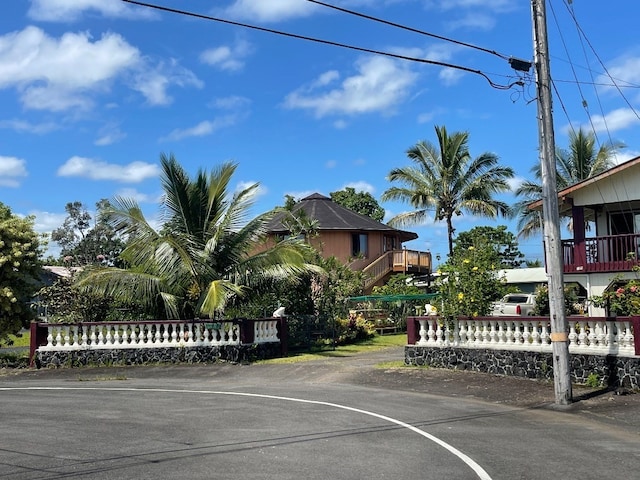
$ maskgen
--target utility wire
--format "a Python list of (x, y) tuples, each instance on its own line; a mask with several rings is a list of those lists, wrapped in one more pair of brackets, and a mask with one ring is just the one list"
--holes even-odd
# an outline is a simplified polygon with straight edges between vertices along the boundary
[[(561, 29), (552, 3), (550, 1), (549, 5), (553, 16), (554, 22), (558, 31), (562, 45), (567, 56), (570, 67), (579, 92), (583, 107), (595, 136), (597, 144), (599, 142), (595, 126), (592, 118), (589, 112), (588, 105), (582, 90), (581, 85), (578, 79), (575, 68), (570, 56), (564, 36)], [(570, 118), (568, 118), (569, 124), (573, 133), (575, 133), (575, 129)]]
[(619, 86), (610, 74), (604, 63), (599, 56), (578, 22), (572, 9), (565, 3), (570, 14), (578, 30), (586, 41), (592, 51), (605, 72), (607, 77), (612, 81), (614, 86), (625, 102), (638, 119), (640, 119), (640, 115), (636, 111), (624, 94)]
[(495, 84), (490, 77), (481, 71), (458, 65), (433, 60), (423, 59), (355, 46), (322, 39), (295, 34), (238, 22), (197, 13), (134, 0), (121, 0), (124, 2), (144, 7), (181, 15), (208, 20), (274, 34), (319, 43), (330, 45), (353, 50), (410, 61), (440, 66), (464, 71), (475, 74), (485, 78), (491, 87), (501, 90), (507, 90), (517, 85), (521, 86), (523, 81), (519, 80), (506, 85)]
[(470, 48), (479, 50), (499, 57), (505, 60), (509, 60), (509, 57), (496, 51), (446, 37), (421, 30), (399, 24), (351, 10), (333, 5), (317, 0), (307, 0), (307, 1), (343, 12), (370, 20), (388, 25), (409, 31), (452, 43)]

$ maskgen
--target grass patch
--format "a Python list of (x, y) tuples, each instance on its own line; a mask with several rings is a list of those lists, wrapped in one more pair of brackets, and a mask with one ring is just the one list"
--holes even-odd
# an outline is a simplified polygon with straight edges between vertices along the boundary
[(407, 337), (403, 332), (398, 334), (384, 335), (376, 335), (369, 339), (353, 344), (336, 346), (334, 350), (332, 347), (326, 347), (322, 349), (296, 353), (290, 353), (288, 357), (270, 359), (258, 361), (255, 363), (282, 364), (287, 364), (331, 358), (348, 357), (364, 353), (377, 351), (392, 347), (397, 347), (406, 345)]
[(18, 336), (16, 335), (9, 335), (9, 339), (14, 343), (4, 341), (0, 343), (0, 348), (5, 347), (30, 347), (30, 331), (27, 330), (23, 332)]

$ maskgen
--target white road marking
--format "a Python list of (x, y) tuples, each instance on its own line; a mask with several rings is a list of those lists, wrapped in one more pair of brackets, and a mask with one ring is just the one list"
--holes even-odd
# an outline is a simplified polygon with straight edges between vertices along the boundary
[(116, 387), (112, 388), (92, 387), (0, 387), (0, 391), (23, 390), (47, 390), (54, 391), (75, 390), (98, 391), (143, 392), (172, 393), (182, 393), (237, 396), (271, 399), (326, 406), (354, 412), (370, 416), (398, 425), (432, 441), (456, 456), (474, 471), (480, 480), (492, 480), (488, 473), (470, 457), (441, 439), (412, 425), (390, 417), (370, 411), (329, 402), (310, 400), (288, 397), (254, 393), (219, 391), (148, 388), (132, 388)]

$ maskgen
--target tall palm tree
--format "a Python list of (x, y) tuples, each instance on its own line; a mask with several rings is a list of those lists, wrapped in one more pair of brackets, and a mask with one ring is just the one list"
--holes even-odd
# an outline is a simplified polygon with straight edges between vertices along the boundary
[[(595, 133), (581, 130), (571, 131), (569, 135), (569, 149), (556, 149), (556, 187), (558, 191), (599, 174), (613, 167), (615, 154), (626, 145), (619, 142), (611, 142), (603, 144), (597, 149)], [(516, 191), (516, 196), (524, 199), (515, 204), (515, 209), (519, 214), (518, 223), (519, 237), (527, 238), (542, 230), (542, 217), (541, 212), (530, 210), (527, 206), (532, 202), (538, 200), (542, 197), (542, 179), (541, 166), (538, 162), (532, 169), (536, 181), (524, 181)]]
[(108, 215), (111, 225), (129, 239), (121, 256), (129, 268), (93, 268), (80, 281), (80, 287), (127, 301), (135, 300), (169, 318), (212, 317), (221, 312), (229, 299), (244, 292), (246, 288), (267, 279), (282, 278), (294, 278), (319, 268), (306, 262), (313, 252), (309, 246), (300, 241), (288, 240), (280, 242), (271, 248), (261, 247), (266, 232), (264, 227), (272, 214), (265, 214), (249, 220), (248, 215), (258, 183), (231, 195), (227, 187), (238, 165), (225, 162), (208, 175), (201, 169), (192, 180), (172, 155), (168, 156), (163, 154), (160, 159), (162, 170), (161, 180), (164, 193), (161, 215), (163, 226), (158, 230), (149, 225), (135, 199), (116, 198)]
[(437, 146), (426, 141), (421, 141), (407, 151), (407, 155), (414, 165), (391, 170), (387, 178), (390, 182), (399, 182), (402, 186), (390, 188), (382, 194), (382, 201), (399, 200), (411, 204), (416, 210), (397, 215), (388, 222), (393, 226), (417, 225), (425, 220), (429, 211), (435, 211), (435, 221), (445, 220), (447, 224), (449, 256), (452, 252), (454, 231), (452, 220), (454, 215), (461, 215), (463, 211), (475, 215), (495, 218), (500, 214), (508, 217), (512, 211), (507, 204), (494, 198), (495, 194), (510, 191), (508, 180), (514, 176), (513, 170), (509, 167), (500, 166), (498, 157), (491, 153), (484, 153), (473, 159), (469, 153), (467, 132), (456, 132), (449, 136), (444, 126), (436, 126), (435, 130), (438, 140)]

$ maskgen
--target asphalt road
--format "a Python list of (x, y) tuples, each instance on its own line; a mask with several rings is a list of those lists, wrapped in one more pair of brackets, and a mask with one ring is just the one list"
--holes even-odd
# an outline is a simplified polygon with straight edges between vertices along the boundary
[(0, 376), (0, 477), (14, 480), (75, 478), (106, 479), (448, 479), (483, 479), (487, 480), (640, 478), (640, 395), (576, 390), (576, 402), (567, 408), (554, 405), (551, 385), (524, 380), (432, 369), (375, 367), (381, 361), (402, 360), (402, 348), (372, 354), (287, 365), (267, 364), (68, 369), (7, 372)]

